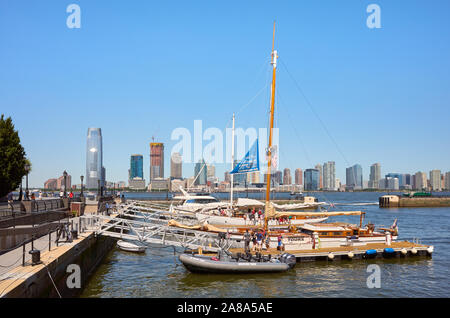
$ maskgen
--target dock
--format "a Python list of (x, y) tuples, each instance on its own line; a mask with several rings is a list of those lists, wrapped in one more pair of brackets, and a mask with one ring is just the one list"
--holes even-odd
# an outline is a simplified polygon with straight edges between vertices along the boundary
[[(298, 262), (327, 261), (350, 260), (361, 260), (379, 258), (402, 258), (420, 256), (431, 257), (434, 250), (432, 246), (405, 241), (401, 241), (399, 242), (393, 242), (389, 245), (381, 243), (371, 243), (361, 246), (345, 246), (329, 248), (325, 248), (302, 250), (294, 250), (282, 251), (272, 248), (262, 250), (261, 254), (266, 255), (278, 256), (284, 253), (288, 253), (294, 255)], [(230, 249), (230, 252), (235, 253), (244, 253), (244, 249)]]
[(427, 197), (406, 197), (395, 195), (384, 195), (379, 198), (379, 207), (382, 208), (405, 207), (450, 207), (450, 197), (435, 197), (431, 196)]

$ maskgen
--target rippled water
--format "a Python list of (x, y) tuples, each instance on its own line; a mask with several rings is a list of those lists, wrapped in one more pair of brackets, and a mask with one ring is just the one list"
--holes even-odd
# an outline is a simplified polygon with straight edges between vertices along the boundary
[[(143, 256), (114, 249), (95, 273), (82, 293), (83, 297), (247, 297), (449, 297), (450, 267), (449, 237), (450, 229), (450, 208), (415, 208), (381, 209), (376, 205), (353, 205), (363, 203), (372, 203), (378, 201), (379, 193), (314, 193), (318, 199), (338, 203), (335, 210), (361, 210), (366, 212), (365, 222), (388, 226), (398, 217), (399, 239), (404, 240), (421, 239), (421, 243), (434, 245), (435, 251), (432, 258), (416, 258), (362, 261), (321, 262), (297, 264), (294, 270), (279, 274), (255, 275), (215, 275), (193, 274), (187, 271), (178, 260), (172, 248), (155, 247), (147, 250)], [(381, 269), (381, 288), (368, 289), (366, 282), (369, 275), (366, 271), (369, 264), (378, 264)], [(358, 223), (360, 217), (336, 217), (330, 221), (337, 220)]]

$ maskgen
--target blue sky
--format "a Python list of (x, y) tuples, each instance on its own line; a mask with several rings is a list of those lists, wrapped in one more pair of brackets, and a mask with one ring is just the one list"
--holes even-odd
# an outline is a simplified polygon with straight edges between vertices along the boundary
[[(411, 173), (436, 169), (450, 171), (449, 123), (450, 77), (450, 4), (447, 0), (427, 2), (423, 1), (260, 1), (10, 1), (0, 0), (0, 112), (12, 117), (34, 169), (29, 179), (32, 186), (42, 186), (44, 181), (67, 170), (78, 184), (80, 175), (85, 175), (85, 148), (88, 127), (101, 127), (103, 132), (104, 163), (109, 181), (126, 180), (131, 154), (144, 154), (144, 175), (148, 181), (149, 145), (153, 137), (166, 145), (166, 176), (170, 173), (169, 154), (175, 141), (170, 140), (171, 131), (180, 126), (193, 130), (194, 120), (201, 119), (204, 127), (228, 128), (232, 113), (237, 112), (270, 81), (269, 59), (271, 47), (273, 20), (277, 21), (276, 45), (280, 58), (277, 81), (276, 123), (280, 130), (280, 167), (305, 168), (331, 160), (335, 160), (337, 177), (345, 181), (345, 168), (356, 163), (362, 164), (364, 176), (368, 180), (369, 165), (380, 161), (383, 175), (390, 172)], [(237, 115), (237, 127), (267, 127), (268, 93), (267, 89)], [(81, 29), (68, 29), (66, 8), (73, 2), (81, 7)], [(372, 3), (381, 6), (381, 29), (368, 29), (366, 7)], [(188, 177), (193, 174), (193, 165), (184, 165), (183, 174)], [(226, 165), (217, 165), (216, 173), (222, 180)], [(294, 77), (309, 102), (305, 100), (290, 75)]]

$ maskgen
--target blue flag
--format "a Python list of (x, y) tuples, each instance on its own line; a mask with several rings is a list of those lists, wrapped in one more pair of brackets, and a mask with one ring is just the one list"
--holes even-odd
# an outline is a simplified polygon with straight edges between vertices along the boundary
[(234, 169), (229, 173), (231, 174), (244, 173), (250, 172), (259, 171), (259, 159), (258, 142), (258, 138), (251, 148), (247, 153), (242, 161), (234, 167)]

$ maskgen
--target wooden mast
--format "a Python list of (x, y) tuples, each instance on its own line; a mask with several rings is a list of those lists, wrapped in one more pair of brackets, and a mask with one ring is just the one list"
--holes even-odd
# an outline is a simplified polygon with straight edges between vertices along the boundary
[(274, 50), (275, 30), (275, 22), (274, 20), (273, 33), (273, 41), (272, 50), (271, 57), (272, 55), (271, 63), (273, 67), (273, 75), (271, 91), (271, 101), (270, 116), (269, 139), (269, 143), (267, 152), (268, 160), (268, 168), (266, 190), (266, 197), (265, 218), (264, 229), (267, 230), (268, 226), (268, 211), (270, 200), (270, 193), (271, 175), (272, 147), (273, 129), (274, 115), (275, 93), (276, 71), (276, 64), (278, 55), (276, 50)]

